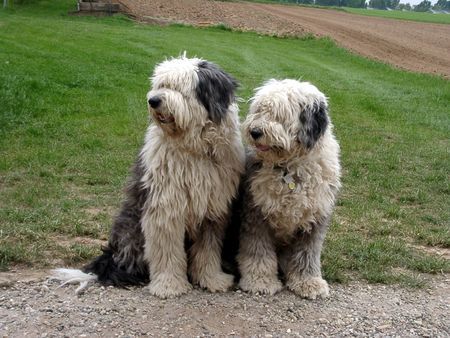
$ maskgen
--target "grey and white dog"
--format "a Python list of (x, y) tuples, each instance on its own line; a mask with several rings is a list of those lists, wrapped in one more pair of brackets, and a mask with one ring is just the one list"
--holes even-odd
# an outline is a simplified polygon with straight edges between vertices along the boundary
[(316, 87), (309, 83), (286, 79), (281, 81), (270, 80), (257, 89), (251, 103), (249, 113), (243, 125), (244, 136), (251, 148), (247, 160), (247, 168), (243, 185), (243, 196), (241, 215), (241, 230), (239, 251), (237, 259), (241, 275), (240, 288), (253, 293), (274, 294), (283, 287), (278, 275), (279, 269), (284, 277), (288, 289), (303, 297), (313, 299), (319, 296), (326, 297), (329, 293), (328, 283), (322, 279), (320, 259), (322, 246), (340, 185), (339, 146), (332, 132), (332, 126), (327, 112), (328, 106), (326, 97)]
[(205, 60), (183, 56), (162, 62), (156, 67), (152, 78), (153, 86), (147, 95), (148, 109), (154, 122), (148, 128), (143, 147), (134, 166), (126, 191), (126, 199), (119, 214), (114, 221), (107, 247), (103, 249), (103, 254), (81, 270), (67, 269), (54, 270), (54, 277), (67, 282), (80, 282), (85, 285), (91, 280), (119, 286), (150, 283), (147, 288), (151, 294), (164, 298), (176, 296), (187, 292), (191, 287), (188, 275), (193, 283), (214, 292), (227, 290), (233, 283), (233, 276), (223, 272), (221, 266), (221, 255), (223, 236), (228, 222), (231, 201), (235, 197), (244, 168), (245, 156), (240, 134), (237, 105), (235, 101), (236, 80), (213, 64)]

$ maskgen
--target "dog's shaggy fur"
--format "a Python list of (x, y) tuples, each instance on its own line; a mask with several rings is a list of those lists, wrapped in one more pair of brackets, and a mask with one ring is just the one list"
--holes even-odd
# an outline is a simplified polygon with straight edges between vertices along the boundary
[(233, 276), (223, 272), (221, 266), (222, 241), (230, 210), (230, 205), (237, 192), (240, 178), (244, 170), (245, 156), (239, 129), (238, 108), (235, 99), (236, 80), (212, 63), (196, 58), (181, 57), (163, 62), (156, 67), (152, 78), (153, 86), (147, 96), (149, 111), (154, 121), (148, 128), (144, 144), (134, 168), (126, 192), (126, 199), (118, 216), (115, 220), (107, 247), (103, 249), (104, 253), (83, 269), (85, 275), (76, 270), (61, 269), (56, 271), (56, 276), (63, 280), (84, 281), (95, 279), (106, 284), (123, 285), (150, 283), (147, 288), (151, 294), (164, 298), (183, 294), (191, 288), (188, 278), (194, 283), (213, 292), (227, 290), (233, 283)]
[(318, 296), (327, 296), (329, 292), (327, 282), (321, 278), (320, 256), (323, 242), (340, 184), (339, 146), (332, 132), (332, 128), (327, 111), (328, 106), (326, 97), (314, 86), (308, 83), (291, 80), (270, 80), (257, 90), (252, 100), (249, 113), (243, 125), (244, 136), (251, 148), (247, 160), (247, 169), (244, 181), (240, 246), (237, 258), (241, 275), (240, 286), (243, 290), (256, 293), (274, 294), (283, 287), (278, 275), (278, 269), (285, 280), (288, 289), (303, 297), (314, 299)]

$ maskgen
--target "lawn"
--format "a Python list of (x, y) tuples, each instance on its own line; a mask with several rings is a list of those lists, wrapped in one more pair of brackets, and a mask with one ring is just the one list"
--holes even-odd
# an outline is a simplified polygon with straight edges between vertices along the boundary
[(0, 11), (0, 269), (7, 269), (13, 266), (47, 267), (64, 264), (79, 265), (99, 253), (98, 239), (107, 239), (112, 217), (119, 207), (122, 189), (130, 166), (140, 147), (148, 121), (145, 96), (150, 84), (148, 78), (156, 62), (186, 50), (190, 56), (199, 56), (217, 63), (240, 80), (241, 114), (244, 118), (253, 89), (269, 78), (299, 78), (314, 83), (329, 96), (335, 131), (342, 148), (343, 188), (324, 250), (323, 267), (327, 279), (340, 282), (355, 278), (384, 283), (398, 282), (409, 285), (421, 285), (421, 273), (450, 272), (450, 261), (427, 253), (427, 247), (450, 247), (449, 218), (449, 183), (450, 83), (438, 77), (401, 71), (354, 55), (336, 46), (328, 39), (284, 39), (230, 31), (218, 28), (200, 29), (180, 26), (160, 27), (137, 24), (122, 16), (98, 18), (68, 16), (66, 12), (74, 7), (74, 1), (65, 0), (56, 2), (47, 1)]
[(436, 14), (425, 12), (404, 11), (394, 10), (393, 11), (372, 9), (371, 10), (360, 8), (341, 7), (346, 11), (350, 13), (364, 15), (382, 17), (387, 18), (407, 20), (413, 21), (433, 23), (446, 24), (450, 24), (450, 15), (438, 13)]

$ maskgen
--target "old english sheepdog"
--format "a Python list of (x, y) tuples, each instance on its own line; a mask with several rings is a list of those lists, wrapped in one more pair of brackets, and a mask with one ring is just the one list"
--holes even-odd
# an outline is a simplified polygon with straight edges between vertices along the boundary
[(247, 159), (247, 167), (243, 185), (243, 204), (241, 210), (241, 227), (239, 251), (237, 259), (241, 276), (239, 285), (241, 289), (254, 293), (273, 294), (283, 288), (277, 272), (279, 271), (289, 290), (302, 297), (313, 299), (319, 296), (326, 297), (329, 293), (328, 283), (321, 276), (320, 258), (322, 246), (340, 185), (339, 146), (332, 132), (332, 126), (327, 112), (328, 106), (326, 96), (310, 83), (287, 79), (282, 81), (270, 80), (257, 89), (251, 103), (249, 113), (242, 126), (244, 135), (250, 147)]
[(148, 127), (144, 145), (135, 164), (125, 192), (126, 197), (119, 214), (115, 219), (107, 246), (103, 249), (103, 254), (81, 270), (67, 269), (54, 270), (54, 277), (67, 282), (81, 282), (83, 287), (92, 279), (105, 284), (123, 286), (150, 283), (147, 287), (150, 294), (163, 298), (181, 295), (192, 288), (190, 281), (212, 292), (225, 291), (233, 284), (233, 276), (222, 272), (221, 261), (222, 243), (230, 212), (230, 205), (237, 192), (241, 176), (245, 168), (245, 154), (241, 139), (235, 92), (238, 82), (214, 64), (203, 59), (181, 57), (165, 61), (156, 66), (152, 79), (153, 87), (147, 94), (148, 110), (154, 122)]

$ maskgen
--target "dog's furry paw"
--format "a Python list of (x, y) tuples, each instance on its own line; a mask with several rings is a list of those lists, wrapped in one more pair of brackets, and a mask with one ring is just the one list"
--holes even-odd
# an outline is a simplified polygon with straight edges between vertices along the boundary
[(265, 276), (259, 277), (255, 276), (250, 278), (247, 276), (242, 277), (239, 283), (239, 287), (243, 290), (252, 293), (257, 293), (269, 295), (273, 295), (282, 289), (282, 284), (277, 277), (271, 277)]
[(234, 276), (223, 272), (220, 272), (212, 277), (204, 276), (206, 277), (201, 278), (196, 282), (200, 287), (208, 289), (211, 292), (224, 292), (231, 288), (233, 284), (234, 280)]
[(304, 298), (312, 299), (316, 299), (318, 297), (324, 298), (328, 297), (329, 293), (329, 289), (328, 284), (325, 280), (320, 277), (311, 277), (309, 278), (291, 279), (287, 281), (287, 287), (296, 294)]
[(185, 279), (177, 278), (173, 276), (161, 275), (150, 281), (150, 284), (145, 288), (150, 294), (158, 297), (164, 299), (168, 298), (172, 298), (186, 293), (192, 289), (192, 285)]

